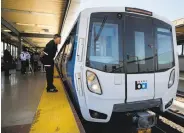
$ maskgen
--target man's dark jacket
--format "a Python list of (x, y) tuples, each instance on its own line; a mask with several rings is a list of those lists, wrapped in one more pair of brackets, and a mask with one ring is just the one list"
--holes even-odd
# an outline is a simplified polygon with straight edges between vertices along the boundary
[(54, 41), (55, 40), (51, 40), (51, 41), (47, 43), (45, 48), (44, 49), (44, 57), (42, 59), (42, 63), (45, 65), (53, 65), (54, 64), (54, 60), (53, 60), (57, 51), (57, 46)]
[(4, 61), (4, 65), (5, 69), (7, 69), (11, 68), (12, 62), (12, 57), (9, 51), (7, 50), (8, 49), (4, 50), (4, 55), (3, 59)]

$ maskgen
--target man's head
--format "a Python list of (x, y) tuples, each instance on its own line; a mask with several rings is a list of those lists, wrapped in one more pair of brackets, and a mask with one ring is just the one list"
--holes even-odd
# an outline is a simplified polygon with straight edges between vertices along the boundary
[(22, 51), (26, 52), (27, 50), (27, 49), (24, 45), (22, 48)]
[(54, 40), (55, 44), (60, 44), (61, 42), (61, 36), (59, 34), (55, 34), (54, 36)]

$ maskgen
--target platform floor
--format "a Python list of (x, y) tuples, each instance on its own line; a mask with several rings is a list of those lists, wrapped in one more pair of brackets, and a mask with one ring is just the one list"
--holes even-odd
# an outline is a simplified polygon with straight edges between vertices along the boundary
[[(20, 72), (11, 71), (12, 75), (8, 78), (4, 77), (4, 73), (1, 74), (2, 78), (1, 82), (2, 112), (2, 133), (57, 133), (78, 133), (83, 131), (81, 124), (73, 107), (70, 101), (65, 93), (64, 86), (59, 78), (54, 78), (54, 84), (59, 91), (58, 93), (47, 93), (45, 87), (46, 87), (45, 74), (40, 72), (35, 74), (21, 75)], [(54, 75), (57, 76), (56, 72)]]
[(2, 131), (7, 130), (9, 131), (6, 133), (10, 133), (12, 129), (13, 130), (19, 130), (19, 128), (22, 128), (22, 130), (27, 131), (31, 124), (35, 113), (39, 103), (43, 90), (45, 86), (45, 74), (40, 72), (35, 74), (35, 75), (31, 74), (22, 76), (20, 73), (21, 72), (11, 71), (11, 75), (10, 77), (6, 77), (4, 76), (4, 72), (1, 73), (1, 119)]
[(65, 95), (64, 86), (59, 78), (55, 78), (54, 80), (54, 84), (58, 90), (58, 93), (47, 93), (45, 89), (42, 95), (40, 102), (31, 127), (30, 133), (56, 133), (54, 132), (61, 133), (78, 133), (80, 132), (78, 127), (77, 120), (79, 120), (75, 118), (74, 113), (71, 107), (68, 99), (66, 93)]

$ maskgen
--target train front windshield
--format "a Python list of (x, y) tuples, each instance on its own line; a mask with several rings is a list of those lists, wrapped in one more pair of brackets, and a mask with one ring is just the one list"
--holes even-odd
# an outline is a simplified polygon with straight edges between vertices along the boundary
[(167, 70), (171, 68), (175, 65), (174, 62), (173, 41), (172, 34), (172, 26), (162, 21), (152, 17), (132, 14), (126, 13), (111, 13), (93, 13), (91, 14), (89, 30), (88, 39), (88, 47), (86, 61), (86, 66), (95, 69), (105, 72), (112, 73), (124, 73), (126, 69), (126, 73), (149, 73), (157, 71), (163, 71)]

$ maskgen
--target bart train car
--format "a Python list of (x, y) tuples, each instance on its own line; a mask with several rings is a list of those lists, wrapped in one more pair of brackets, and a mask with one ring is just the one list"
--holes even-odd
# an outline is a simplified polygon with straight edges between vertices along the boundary
[(137, 111), (156, 108), (163, 112), (167, 110), (171, 106), (177, 90), (179, 76), (178, 59), (176, 45), (176, 37), (175, 28), (171, 22), (164, 18), (158, 16), (152, 12), (140, 9), (127, 7), (102, 7), (98, 8), (91, 8), (81, 11), (65, 42), (56, 58), (56, 64), (63, 79), (68, 85), (73, 97), (85, 120), (96, 122), (107, 122), (111, 119), (112, 112), (120, 112), (124, 113), (133, 111)]

